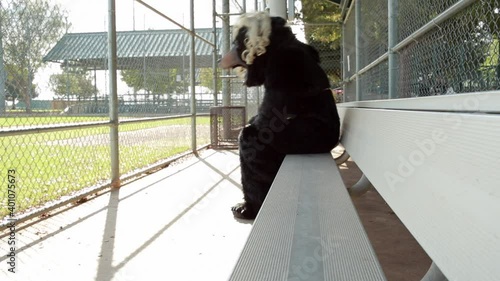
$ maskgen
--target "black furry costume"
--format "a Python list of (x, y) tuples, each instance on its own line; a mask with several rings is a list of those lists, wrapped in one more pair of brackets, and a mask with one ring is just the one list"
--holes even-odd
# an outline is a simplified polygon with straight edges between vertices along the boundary
[(286, 154), (324, 153), (332, 150), (338, 144), (340, 121), (327, 76), (320, 66), (318, 52), (312, 47), (298, 41), (284, 19), (277, 17), (271, 17), (271, 27), (270, 42), (264, 54), (256, 56), (252, 64), (246, 64), (240, 57), (245, 48), (244, 42), (247, 32), (247, 27), (240, 28), (233, 42), (233, 50), (224, 56), (220, 64), (223, 68), (245, 67), (247, 71), (245, 84), (250, 87), (264, 85), (265, 93), (257, 114), (242, 131), (239, 138), (239, 150), (244, 198), (244, 202), (236, 205), (232, 209), (235, 217), (247, 219), (255, 218), (264, 200)]

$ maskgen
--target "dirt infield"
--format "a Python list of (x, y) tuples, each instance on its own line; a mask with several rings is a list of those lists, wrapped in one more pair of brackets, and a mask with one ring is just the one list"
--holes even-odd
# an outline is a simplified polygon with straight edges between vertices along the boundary
[[(388, 281), (415, 281), (420, 280), (425, 274), (431, 263), (429, 258), (391, 209), (382, 198), (375, 190), (371, 190), (359, 198), (353, 200), (374, 248), (378, 256)], [(340, 171), (345, 183), (348, 188), (356, 183), (361, 176), (361, 173), (355, 163), (349, 160)]]

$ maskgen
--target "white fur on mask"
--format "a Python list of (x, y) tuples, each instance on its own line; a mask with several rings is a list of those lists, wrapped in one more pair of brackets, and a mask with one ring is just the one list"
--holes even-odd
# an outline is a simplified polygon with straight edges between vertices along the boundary
[(233, 38), (235, 38), (240, 28), (245, 27), (248, 29), (244, 43), (246, 48), (242, 53), (241, 58), (246, 64), (251, 65), (256, 57), (262, 55), (266, 52), (266, 48), (270, 43), (269, 37), (271, 33), (271, 19), (268, 13), (264, 12), (257, 12), (253, 13), (249, 13), (242, 15), (233, 27)]

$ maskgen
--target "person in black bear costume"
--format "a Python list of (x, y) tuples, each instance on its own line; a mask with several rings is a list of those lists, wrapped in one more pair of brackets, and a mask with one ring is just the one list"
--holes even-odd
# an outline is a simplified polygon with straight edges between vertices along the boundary
[(332, 150), (338, 144), (340, 123), (338, 114), (327, 76), (319, 64), (319, 54), (314, 48), (298, 41), (284, 19), (279, 17), (271, 17), (265, 12), (244, 14), (233, 27), (233, 49), (222, 57), (219, 64), (223, 69), (236, 68), (243, 69), (246, 73), (245, 85), (249, 87), (264, 85), (265, 93), (257, 115), (251, 118), (248, 125), (241, 131), (239, 138), (239, 150), (244, 198), (244, 202), (231, 207), (235, 217), (254, 220), (264, 200), (286, 154), (324, 153)]

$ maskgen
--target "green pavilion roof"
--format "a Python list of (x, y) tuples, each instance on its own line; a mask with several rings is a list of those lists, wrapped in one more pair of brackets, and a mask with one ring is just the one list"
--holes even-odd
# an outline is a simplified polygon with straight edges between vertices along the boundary
[[(171, 30), (124, 31), (117, 32), (117, 61), (118, 69), (141, 69), (145, 64), (149, 67), (170, 68), (179, 68), (189, 65), (190, 43), (190, 35), (184, 30), (177, 29)], [(107, 69), (107, 32), (98, 32), (96, 33), (68, 33), (63, 36), (44, 58), (44, 61), (63, 63), (68, 63), (91, 69)], [(213, 62), (213, 46), (197, 38), (195, 42), (196, 68), (211, 67)], [(214, 42), (214, 33), (212, 28), (196, 29), (197, 34), (210, 42)], [(221, 30), (220, 27), (217, 31), (217, 46), (221, 45)]]

